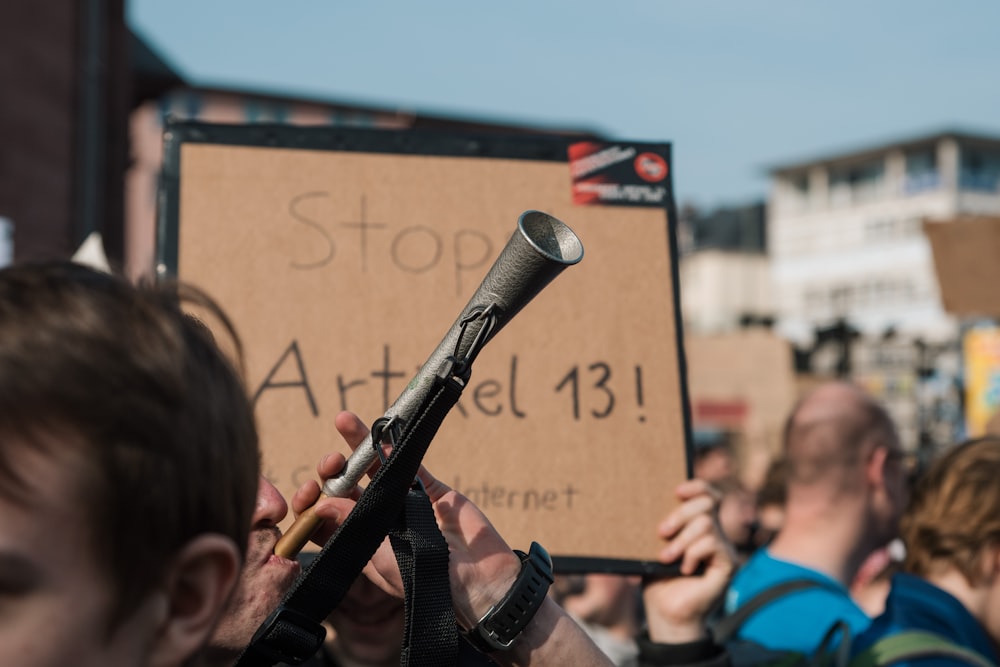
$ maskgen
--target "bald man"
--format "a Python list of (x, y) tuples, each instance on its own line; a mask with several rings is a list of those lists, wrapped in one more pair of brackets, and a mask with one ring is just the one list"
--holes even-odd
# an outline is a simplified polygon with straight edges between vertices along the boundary
[(783, 448), (787, 464), (787, 503), (784, 525), (769, 546), (756, 552), (735, 577), (726, 595), (725, 611), (730, 614), (760, 592), (790, 579), (811, 579), (821, 585), (791, 593), (757, 611), (743, 626), (737, 636), (773, 649), (812, 652), (821, 644), (824, 634), (836, 621), (843, 621), (854, 634), (866, 629), (871, 620), (851, 598), (847, 588), (869, 552), (893, 539), (906, 498), (902, 450), (894, 424), (884, 408), (860, 388), (847, 382), (832, 382), (816, 388), (799, 402), (785, 425)]

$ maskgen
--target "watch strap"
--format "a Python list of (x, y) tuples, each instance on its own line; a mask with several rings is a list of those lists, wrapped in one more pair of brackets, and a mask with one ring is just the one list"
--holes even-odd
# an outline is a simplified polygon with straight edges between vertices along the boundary
[(553, 571), (551, 558), (546, 550), (536, 542), (532, 542), (528, 554), (515, 550), (522, 563), (521, 570), (513, 585), (502, 599), (491, 607), (473, 628), (466, 633), (466, 639), (475, 647), (484, 653), (507, 650), (535, 615), (547, 596), (548, 589), (553, 582)]

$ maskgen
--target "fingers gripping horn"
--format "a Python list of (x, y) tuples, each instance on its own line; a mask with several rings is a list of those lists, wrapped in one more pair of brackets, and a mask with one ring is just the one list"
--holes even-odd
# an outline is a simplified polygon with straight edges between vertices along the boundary
[[(465, 359), (469, 364), (485, 343), (492, 339), (501, 329), (564, 269), (579, 262), (583, 256), (583, 246), (576, 234), (564, 223), (552, 216), (539, 211), (530, 210), (520, 214), (515, 231), (467, 304), (439, 344), (396, 400), (386, 411), (384, 417), (406, 423), (414, 414), (431, 389), (436, 372), (451, 358)], [(328, 496), (347, 496), (372, 466), (378, 454), (370, 433), (350, 456), (341, 472), (324, 483), (322, 492)], [(306, 543), (320, 521), (310, 508), (299, 516), (275, 547), (275, 554), (289, 558), (294, 557)]]

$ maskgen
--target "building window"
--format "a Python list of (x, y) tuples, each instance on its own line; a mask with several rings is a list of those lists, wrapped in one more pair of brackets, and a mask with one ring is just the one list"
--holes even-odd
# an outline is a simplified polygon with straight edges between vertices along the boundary
[(289, 114), (287, 109), (284, 105), (264, 103), (251, 100), (245, 100), (243, 108), (243, 113), (245, 120), (249, 123), (287, 123)]
[(976, 148), (963, 147), (961, 149), (959, 183), (960, 188), (966, 190), (996, 192), (1000, 183), (1000, 152)]
[(910, 194), (921, 192), (938, 188), (941, 184), (940, 177), (937, 167), (937, 161), (936, 150), (932, 147), (908, 152), (905, 157), (905, 171), (904, 192)]
[(895, 225), (892, 219), (880, 218), (876, 219), (865, 221), (864, 232), (866, 241), (875, 241), (891, 239), (893, 237)]
[(884, 161), (880, 159), (860, 164), (830, 169), (831, 201), (834, 205), (843, 204), (861, 203), (874, 200), (881, 196), (884, 179)]
[(790, 182), (796, 195), (804, 199), (809, 197), (809, 179), (808, 174), (803, 173), (790, 177)]
[(805, 210), (809, 207), (810, 186), (808, 173), (804, 172), (799, 172), (786, 175), (780, 179), (782, 198), (781, 207), (787, 207), (788, 212), (801, 212)]
[(906, 218), (900, 221), (899, 228), (899, 235), (904, 237), (921, 236), (923, 235), (923, 219), (918, 217), (911, 218)]
[(185, 120), (197, 120), (203, 108), (203, 100), (198, 93), (191, 91), (183, 91), (181, 92), (171, 93), (161, 98), (159, 102), (159, 108), (161, 123), (165, 123), (167, 119), (172, 117)]
[(806, 311), (813, 313), (823, 310), (826, 304), (826, 295), (823, 289), (812, 287), (804, 290), (803, 295), (803, 304)]
[(255, 123), (261, 121), (262, 111), (260, 105), (251, 100), (247, 100), (244, 104), (243, 111), (244, 119), (249, 123)]
[(13, 262), (14, 252), (14, 226), (12, 221), (8, 218), (0, 216), (0, 268), (8, 265)]

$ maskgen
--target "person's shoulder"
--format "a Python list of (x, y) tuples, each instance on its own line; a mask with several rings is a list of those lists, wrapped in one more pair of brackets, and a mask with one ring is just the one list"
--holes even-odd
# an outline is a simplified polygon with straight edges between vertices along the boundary
[[(918, 577), (904, 573), (898, 573), (893, 577), (884, 612), (874, 620), (868, 628), (857, 636), (852, 646), (852, 653), (856, 655), (867, 651), (875, 644), (904, 634), (929, 636), (963, 650), (971, 650), (983, 657), (986, 664), (998, 664), (998, 656), (991, 639), (982, 627), (960, 601), (949, 593)], [(929, 658), (921, 657), (914, 665), (937, 667), (944, 665), (968, 665), (976, 663), (964, 658), (945, 655)]]
[(873, 656), (880, 656), (883, 664), (891, 664), (895, 667), (970, 667), (996, 665), (996, 657), (988, 650), (980, 652), (950, 638), (932, 633), (900, 627), (891, 623), (880, 623), (877, 618), (869, 628), (857, 637), (851, 647), (851, 664), (872, 664)]
[(873, 619), (865, 630), (857, 634), (853, 640), (851, 646), (851, 653), (855, 656), (865, 651), (877, 642), (883, 638), (899, 632), (903, 629), (890, 614), (885, 613)]
[(751, 587), (756, 583), (770, 583), (775, 574), (777, 561), (764, 549), (759, 549), (751, 555), (749, 559), (738, 569), (732, 580), (731, 588), (739, 590)]
[(741, 567), (734, 577), (727, 594), (726, 609), (730, 611), (740, 605), (744, 604), (752, 597), (763, 591), (788, 582), (800, 580), (817, 582), (810, 590), (823, 591), (828, 597), (849, 599), (849, 594), (846, 588), (835, 580), (823, 573), (805, 566), (774, 557), (765, 549), (760, 549)]
[(726, 615), (734, 614), (743, 607), (754, 610), (741, 625), (738, 635), (774, 649), (805, 651), (813, 650), (826, 631), (838, 626), (848, 629), (852, 635), (862, 631), (870, 625), (870, 619), (852, 599), (844, 586), (824, 573), (774, 557), (762, 550), (749, 560), (727, 591), (724, 608)]

